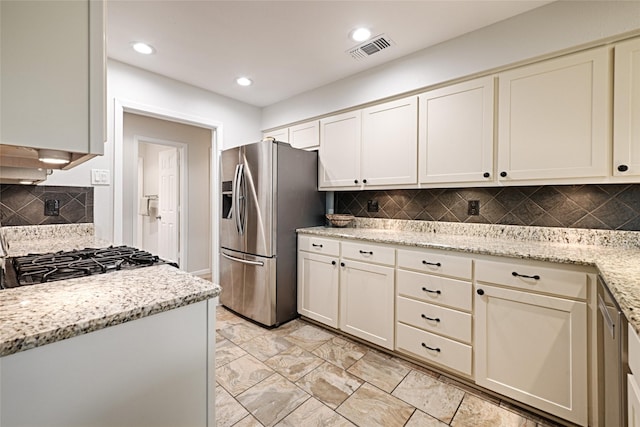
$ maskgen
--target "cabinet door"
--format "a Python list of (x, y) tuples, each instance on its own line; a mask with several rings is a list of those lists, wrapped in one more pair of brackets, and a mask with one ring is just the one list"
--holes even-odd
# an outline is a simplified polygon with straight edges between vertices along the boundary
[(318, 254), (303, 252), (298, 252), (298, 312), (302, 315), (332, 327), (338, 328), (338, 284), (339, 270), (337, 264), (337, 258)]
[(381, 185), (417, 184), (417, 106), (418, 104), (416, 96), (374, 106), (362, 110), (362, 170), (361, 177), (366, 186)]
[(628, 420), (628, 427), (640, 427), (640, 388), (636, 380), (637, 376), (630, 374), (627, 375)]
[(386, 267), (348, 260), (343, 260), (341, 264), (340, 283), (340, 329), (348, 333), (361, 338), (388, 349), (393, 350), (394, 346), (394, 268)]
[(482, 285), (478, 289), (475, 300), (476, 317), (475, 328), (475, 364), (477, 384), (580, 425), (587, 425), (587, 303)]
[(518, 68), (499, 75), (498, 144), (498, 179), (502, 181), (594, 177), (606, 177), (609, 172), (610, 84), (609, 53), (606, 47)]
[(289, 128), (282, 128), (284, 129), (279, 129), (271, 131), (265, 132), (263, 132), (263, 138), (266, 138), (271, 137), (275, 139), (277, 141), (289, 143)]
[(326, 118), (320, 121), (319, 177), (319, 188), (360, 187), (360, 159), (361, 137), (361, 111), (354, 111)]
[(493, 180), (493, 129), (494, 81), (493, 77), (486, 77), (427, 92), (419, 96), (419, 183), (462, 182), (480, 182)]
[(304, 123), (290, 127), (289, 129), (290, 143), (292, 147), (309, 150), (311, 149), (318, 148), (320, 144), (319, 139), (319, 121), (315, 120), (315, 121)]
[(640, 39), (634, 39), (615, 46), (614, 111), (614, 144), (613, 175), (620, 176), (640, 175)]
[(1, 30), (0, 34), (2, 47), (0, 65), (1, 121), (0, 143), (10, 145), (61, 150), (76, 153), (89, 153), (102, 154), (104, 147), (105, 112), (104, 77), (105, 72), (103, 2), (76, 1), (26, 2), (0, 2)]

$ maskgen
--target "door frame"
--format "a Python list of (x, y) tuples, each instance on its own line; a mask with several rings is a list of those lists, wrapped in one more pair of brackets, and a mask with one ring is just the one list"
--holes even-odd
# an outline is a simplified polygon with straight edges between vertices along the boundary
[(219, 187), (219, 165), (220, 147), (223, 147), (223, 123), (186, 112), (175, 111), (120, 98), (114, 98), (114, 126), (113, 184), (113, 244), (122, 244), (123, 232), (124, 180), (123, 160), (124, 146), (124, 112), (131, 113), (194, 126), (211, 130), (210, 181), (211, 201), (210, 205), (211, 219), (211, 258), (210, 263), (212, 279), (215, 283), (219, 283), (219, 222), (218, 218), (219, 202), (216, 192)]
[[(186, 165), (188, 157), (188, 145), (184, 143), (180, 142), (148, 137), (140, 135), (134, 135), (133, 153), (134, 159), (139, 159), (139, 147), (140, 143), (145, 143), (163, 146), (176, 149), (179, 157), (178, 163), (179, 171), (179, 193), (178, 210), (179, 236), (178, 240), (179, 244), (177, 261), (180, 266), (186, 266), (188, 258), (188, 248), (186, 244), (186, 232), (188, 228), (188, 218), (184, 213), (184, 208), (188, 199), (188, 191), (186, 171)], [(142, 242), (135, 241), (138, 237), (138, 222), (139, 216), (137, 210), (133, 212), (132, 225), (132, 234), (137, 247)], [(139, 177), (137, 172), (138, 166), (137, 161), (134, 166), (133, 174), (136, 178), (134, 185), (137, 190)]]

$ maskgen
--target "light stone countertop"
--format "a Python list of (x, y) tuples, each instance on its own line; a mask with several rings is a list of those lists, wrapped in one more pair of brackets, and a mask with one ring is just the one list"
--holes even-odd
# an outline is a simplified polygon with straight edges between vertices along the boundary
[(594, 266), (613, 294), (632, 327), (640, 334), (640, 232), (625, 232), (534, 227), (498, 226), (477, 224), (437, 223), (423, 221), (381, 220), (362, 219), (356, 218), (355, 227), (344, 228), (318, 227), (298, 229), (298, 233), (303, 234), (423, 248), (429, 248), (477, 254), (590, 266)]
[[(139, 269), (115, 271), (104, 274), (40, 284), (0, 290), (0, 357), (15, 353), (169, 310), (218, 296), (221, 290), (220, 286), (168, 265), (159, 265)], [(77, 249), (87, 247), (105, 247), (105, 242), (85, 233), (74, 234), (74, 228), (57, 228), (64, 233), (56, 238), (55, 233), (19, 232), (6, 229), (19, 227), (6, 227), (1, 229), (10, 245), (8, 255), (13, 256), (33, 253)], [(14, 240), (20, 237), (24, 240)]]

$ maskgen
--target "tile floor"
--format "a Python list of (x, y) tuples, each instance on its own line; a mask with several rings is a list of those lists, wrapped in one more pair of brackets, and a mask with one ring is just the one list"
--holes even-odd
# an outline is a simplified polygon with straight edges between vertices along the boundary
[(216, 385), (216, 418), (218, 427), (288, 426), (295, 427), (305, 426), (340, 427), (344, 426), (423, 427), (455, 426), (484, 427), (504, 426), (549, 427), (555, 424), (487, 395), (469, 388), (437, 373), (374, 349), (300, 319), (292, 321), (276, 329), (268, 330), (247, 321), (219, 305), (217, 312)]

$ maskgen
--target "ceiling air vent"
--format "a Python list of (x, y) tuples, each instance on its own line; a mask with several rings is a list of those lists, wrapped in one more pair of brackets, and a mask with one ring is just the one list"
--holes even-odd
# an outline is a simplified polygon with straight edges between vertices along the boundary
[(392, 40), (384, 35), (379, 35), (355, 47), (348, 50), (347, 53), (351, 55), (356, 60), (363, 59), (374, 54), (390, 47), (395, 43)]

